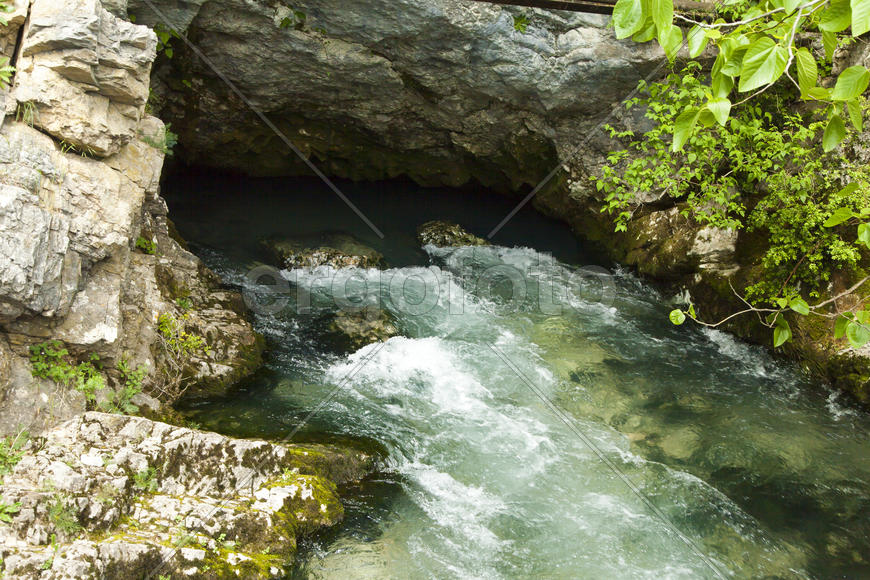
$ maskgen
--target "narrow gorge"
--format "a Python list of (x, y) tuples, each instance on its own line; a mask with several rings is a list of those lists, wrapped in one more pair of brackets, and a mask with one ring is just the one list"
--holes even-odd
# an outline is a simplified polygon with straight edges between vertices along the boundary
[[(685, 203), (651, 191), (624, 232), (618, 232), (593, 181), (617, 143), (604, 126), (643, 132), (651, 125), (641, 109), (622, 106), (643, 79), (659, 79), (668, 65), (658, 46), (616, 39), (608, 16), (459, 0), (338, 2), (334, 0), (10, 0), (0, 50), (15, 69), (3, 93), (0, 135), (0, 497), (0, 574), (7, 578), (727, 578), (861, 577), (870, 574), (870, 440), (870, 351), (834, 337), (834, 323), (790, 318), (794, 340), (772, 353), (769, 329), (748, 317), (717, 329), (671, 325), (667, 313), (690, 297), (718, 319), (744, 307), (733, 289), (755, 279), (761, 258), (756, 237), (686, 218)], [(820, 298), (860, 304), (867, 290), (843, 294), (858, 278), (835, 274)], [(837, 52), (834, 71), (870, 59), (863, 40)], [(865, 161), (866, 132), (848, 144), (852, 157)]]

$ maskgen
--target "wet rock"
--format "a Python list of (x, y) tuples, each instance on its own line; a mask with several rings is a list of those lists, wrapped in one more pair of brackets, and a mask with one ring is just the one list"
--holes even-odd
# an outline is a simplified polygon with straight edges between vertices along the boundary
[(352, 267), (362, 268), (366, 269), (384, 267), (383, 256), (375, 250), (363, 244), (351, 236), (342, 234), (327, 236), (320, 245), (307, 246), (304, 241), (283, 239), (270, 239), (263, 242), (264, 246), (281, 266), (287, 268), (315, 268), (319, 266), (329, 266), (337, 269)]
[(366, 345), (384, 341), (394, 336), (398, 336), (399, 332), (390, 313), (385, 310), (373, 308), (368, 308), (360, 311), (342, 311), (337, 314), (330, 326), (331, 333), (335, 338), (335, 342), (342, 348), (355, 351)]
[(0, 551), (7, 576), (18, 578), (130, 578), (148, 576), (165, 560), (161, 574), (198, 578), (231, 577), (260, 578), (281, 577), (283, 566), (293, 560), (297, 537), (338, 523), (344, 515), (335, 485), (361, 479), (372, 467), (372, 458), (364, 453), (320, 445), (294, 446), (228, 438), (217, 434), (176, 427), (138, 417), (88, 413), (49, 431), (39, 446), (31, 444), (29, 452), (5, 479), (1, 497), (6, 504), (21, 504), (9, 525), (0, 525)]
[(489, 242), (475, 235), (468, 232), (459, 225), (444, 221), (432, 221), (422, 224), (418, 229), (418, 241), (423, 245), (433, 245), (439, 247), (466, 246), (480, 246), (489, 245)]

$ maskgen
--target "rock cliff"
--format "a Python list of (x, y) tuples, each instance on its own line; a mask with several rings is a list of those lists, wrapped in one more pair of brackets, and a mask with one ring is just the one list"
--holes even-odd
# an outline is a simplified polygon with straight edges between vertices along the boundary
[[(169, 404), (188, 386), (189, 392), (223, 390), (258, 366), (263, 345), (246, 320), (240, 297), (219, 288), (219, 280), (171, 237), (165, 204), (159, 196), (159, 181), (164, 160), (166, 133), (162, 122), (146, 113), (151, 71), (157, 40), (152, 30), (113, 15), (96, 0), (64, 2), (18, 0), (0, 46), (17, 69), (12, 84), (2, 93), (5, 104), (0, 139), (0, 306), (0, 431), (6, 433), (25, 428), (35, 431), (95, 404), (69, 385), (33, 377), (28, 347), (59, 339), (69, 354), (65, 363), (99, 358), (110, 387), (119, 385), (118, 363), (149, 368), (144, 389)], [(202, 348), (181, 357), (165, 347), (177, 331), (203, 337)]]

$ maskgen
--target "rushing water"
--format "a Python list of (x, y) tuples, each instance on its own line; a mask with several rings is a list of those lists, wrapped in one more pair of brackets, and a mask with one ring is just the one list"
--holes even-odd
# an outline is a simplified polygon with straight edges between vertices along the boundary
[[(817, 578), (870, 576), (870, 471), (867, 415), (841, 406), (833, 395), (767, 355), (722, 333), (669, 325), (664, 298), (624, 272), (605, 277), (577, 267), (594, 259), (562, 226), (522, 211), (493, 248), (417, 248), (413, 228), (427, 219), (450, 218), (483, 235), (510, 209), (510, 201), (466, 192), (422, 191), (407, 184), (341, 185), (387, 236), (381, 241), (325, 189), (308, 180), (239, 180), (188, 175), (167, 184), (174, 219), (195, 250), (230, 283), (250, 287), (248, 272), (262, 256), (257, 241), (275, 234), (312, 239), (329, 230), (349, 231), (386, 254), (388, 270), (283, 271), (293, 288), (280, 311), (256, 315), (257, 328), (268, 337), (271, 350), (267, 367), (231, 398), (197, 404), (188, 412), (206, 427), (241, 436), (283, 436), (326, 400), (295, 439), (370, 441), (384, 456), (379, 474), (347, 489), (347, 520), (342, 526), (310, 540), (293, 578)], [(327, 332), (337, 287), (354, 303), (380, 304), (394, 315), (403, 336), (347, 354), (336, 350)], [(299, 295), (312, 307), (298, 308)]]

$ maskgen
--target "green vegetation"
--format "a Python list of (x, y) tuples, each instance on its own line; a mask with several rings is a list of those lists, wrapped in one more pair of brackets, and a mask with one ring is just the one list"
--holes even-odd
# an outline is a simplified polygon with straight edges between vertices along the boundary
[(146, 492), (154, 492), (158, 489), (157, 476), (157, 471), (155, 467), (150, 467), (133, 475), (133, 484), (136, 489)]
[(20, 507), (21, 503), (17, 502), (13, 504), (7, 504), (0, 501), (0, 522), (6, 523), (10, 523), (12, 520), (12, 516), (16, 514), (20, 511)]
[(172, 59), (174, 55), (174, 50), (171, 44), (174, 39), (180, 38), (180, 36), (174, 29), (166, 28), (160, 21), (154, 25), (154, 31), (157, 38), (157, 53), (165, 55), (167, 59)]
[(135, 247), (139, 249), (146, 254), (151, 255), (156, 254), (156, 249), (157, 247), (155, 242), (144, 237), (140, 236), (136, 239)]
[(33, 102), (28, 101), (26, 102), (19, 102), (16, 107), (15, 118), (17, 122), (23, 122), (33, 128), (38, 113)]
[[(710, 49), (716, 58), (708, 75), (694, 62), (658, 83), (640, 83), (640, 97), (628, 101), (627, 107), (643, 106), (654, 127), (642, 135), (610, 128), (612, 136), (624, 141), (626, 149), (611, 153), (595, 185), (605, 196), (605, 210), (615, 215), (617, 231), (625, 231), (632, 216), (643, 211), (642, 194), (672, 197), (683, 215), (701, 224), (744, 231), (762, 242), (761, 277), (741, 291), (748, 308), (736, 314), (755, 313), (773, 332), (774, 346), (782, 345), (793, 336), (784, 313), (837, 318), (836, 337), (846, 336), (854, 347), (870, 342), (870, 313), (860, 305), (845, 313), (831, 312), (831, 299), (813, 304), (827, 288), (834, 272), (845, 272), (860, 278), (860, 264), (870, 246), (870, 172), (852, 157), (850, 130), (863, 131), (866, 106), (863, 94), (870, 83), (870, 71), (859, 65), (843, 70), (830, 88), (819, 86), (820, 74), (826, 74), (836, 47), (853, 41), (843, 33), (851, 26), (852, 37), (870, 30), (870, 0), (792, 0), (732, 1), (718, 7), (717, 19), (704, 23), (673, 12), (672, 0), (618, 0), (612, 20), (618, 37), (644, 42), (657, 39), (672, 63), (683, 41), (683, 31), (674, 25), (675, 19), (690, 26), (687, 39), (691, 59)], [(671, 313), (671, 322), (682, 325), (687, 316), (707, 326), (718, 326), (734, 316), (713, 324), (700, 321), (694, 304)], [(815, 54), (805, 32), (820, 32), (825, 51)]]
[[(0, 88), (6, 88), (10, 83), (13, 75), (15, 71), (14, 67), (9, 66), (9, 58), (2, 58), (0, 61)], [(0, 2), (0, 13), (7, 13), (12, 11), (13, 7), (8, 5), (7, 2)], [(8, 20), (0, 14), (0, 25), (4, 26), (8, 26)]]
[(0, 439), (0, 478), (11, 472), (23, 456), (24, 454), (23, 448), (28, 441), (29, 435), (26, 431), (21, 431), (16, 435), (7, 437)]
[(106, 388), (106, 381), (100, 371), (101, 367), (99, 356), (95, 354), (90, 355), (90, 361), (75, 364), (67, 350), (60, 341), (51, 341), (30, 347), (30, 360), (32, 367), (31, 373), (34, 377), (48, 379), (62, 385), (72, 387), (84, 394), (88, 402), (92, 403), (96, 401), (96, 393)]
[(152, 136), (141, 134), (142, 141), (154, 148), (160, 150), (164, 155), (172, 157), (174, 153), (173, 150), (178, 141), (178, 136), (171, 131), (171, 123), (167, 123), (157, 135)]
[(196, 354), (203, 353), (208, 354), (209, 350), (205, 338), (185, 330), (185, 323), (188, 315), (184, 314), (179, 319), (170, 313), (163, 313), (158, 318), (158, 330), (169, 353), (179, 358), (187, 359)]
[(75, 536), (81, 531), (82, 527), (78, 519), (76, 508), (69, 504), (69, 498), (64, 494), (55, 494), (52, 502), (49, 507), (49, 519), (60, 532), (67, 536)]
[(100, 408), (107, 412), (121, 414), (136, 414), (139, 410), (138, 406), (132, 403), (133, 397), (142, 391), (142, 383), (148, 374), (149, 368), (147, 365), (140, 365), (134, 369), (130, 368), (128, 361), (122, 358), (118, 363), (117, 368), (120, 374), (121, 382), (119, 389), (110, 392), (106, 400), (101, 403)]
[(530, 21), (529, 17), (525, 14), (518, 14), (513, 17), (513, 26), (515, 31), (522, 33), (526, 33)]
[(298, 10), (292, 10), (291, 14), (283, 18), (280, 23), (279, 27), (283, 29), (288, 29), (292, 28), (296, 30), (304, 30), (307, 20), (307, 14)]
[(175, 300), (176, 305), (182, 312), (186, 312), (190, 311), (193, 307), (193, 303), (190, 298), (186, 297), (180, 297)]
[[(48, 379), (65, 386), (74, 388), (85, 395), (86, 400), (91, 407), (96, 405), (97, 393), (107, 388), (107, 382), (99, 356), (91, 353), (87, 362), (76, 362), (60, 341), (50, 341), (30, 347), (31, 372), (34, 377)], [(150, 369), (144, 364), (133, 369), (125, 359), (121, 359), (117, 365), (121, 380), (118, 390), (109, 389), (103, 401), (99, 403), (99, 408), (106, 412), (122, 414), (132, 414), (138, 412), (138, 407), (131, 402), (133, 397), (142, 391), (142, 384)]]

